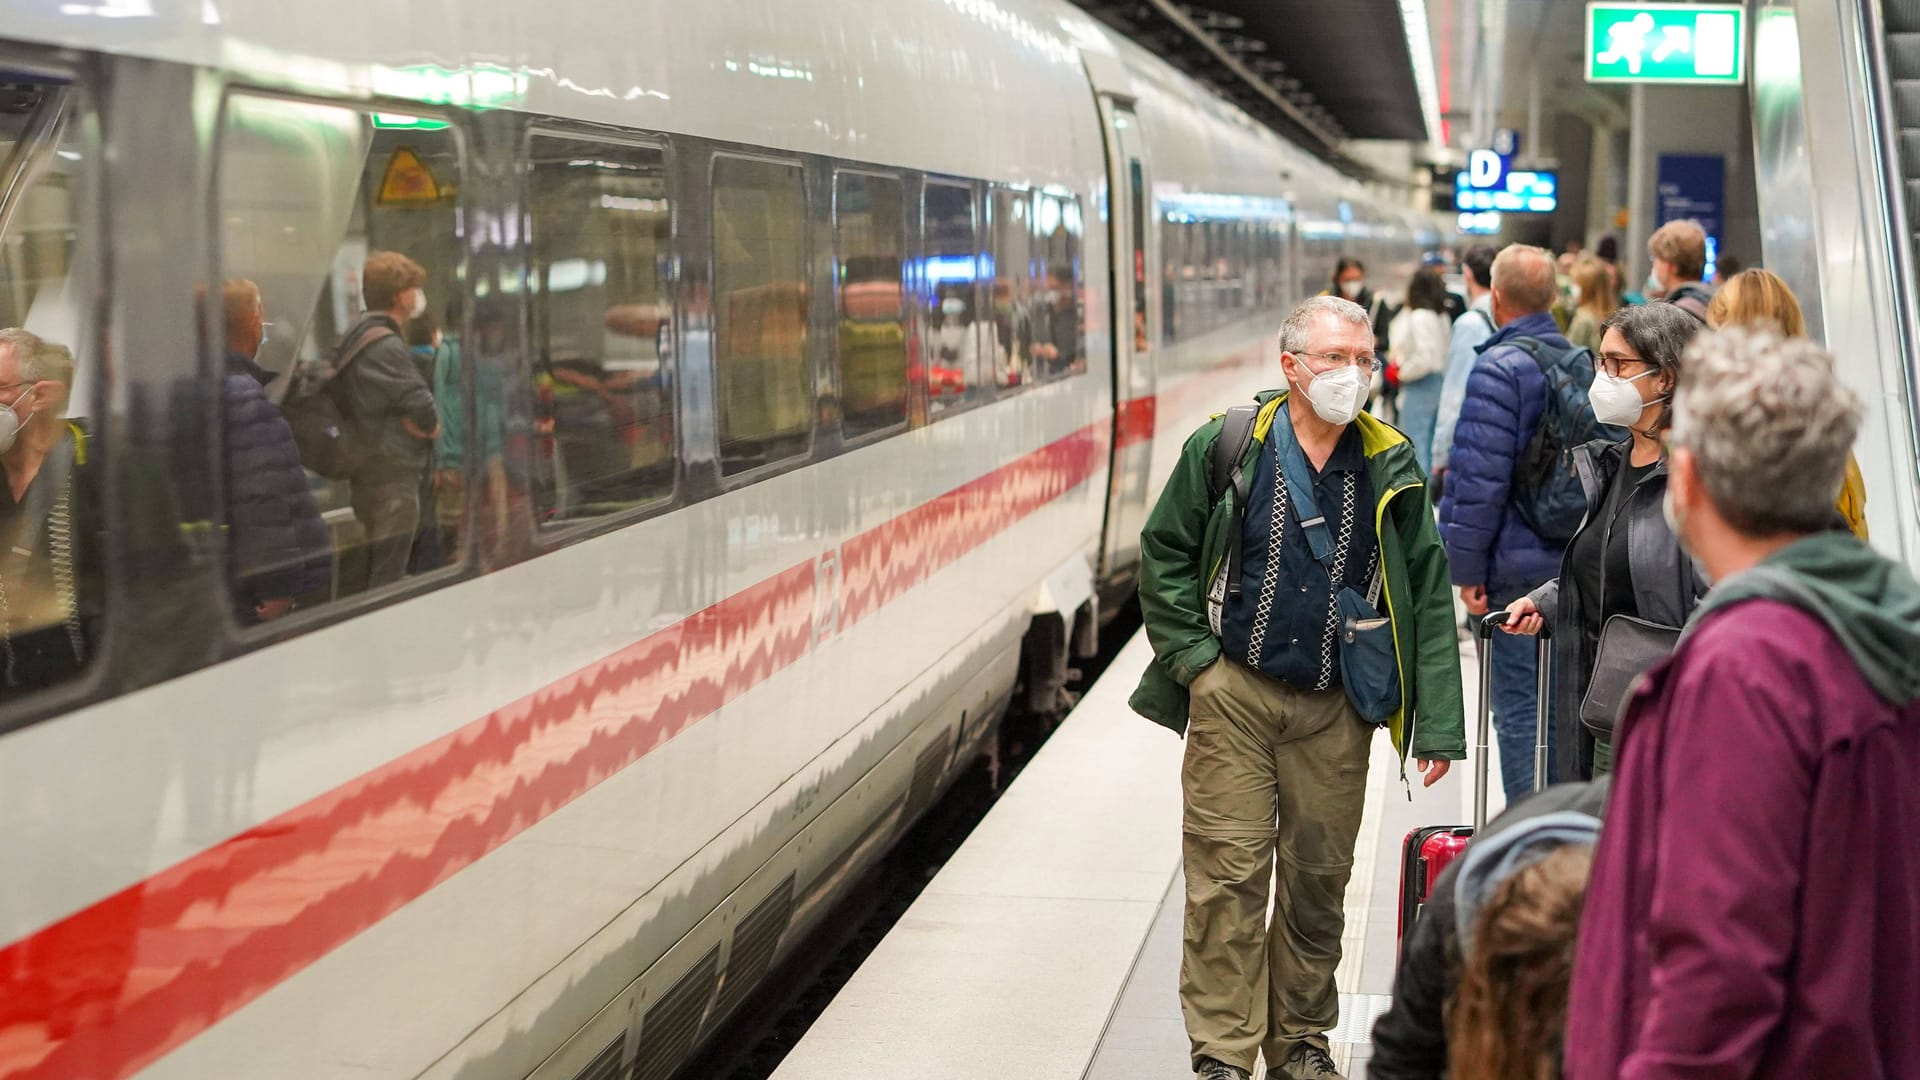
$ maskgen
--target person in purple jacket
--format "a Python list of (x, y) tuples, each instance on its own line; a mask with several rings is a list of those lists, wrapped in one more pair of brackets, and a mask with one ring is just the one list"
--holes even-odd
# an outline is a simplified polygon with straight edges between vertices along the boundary
[(1714, 584), (1673, 655), (1641, 680), (1621, 719), (1619, 767), (1596, 856), (1576, 953), (1563, 1074), (1571, 1080), (1678, 1080), (1682, 1078), (1920, 1077), (1920, 846), (1909, 834), (1920, 818), (1920, 590), (1911, 574), (1830, 525), (1831, 501), (1861, 422), (1861, 403), (1835, 379), (1831, 357), (1809, 342), (1730, 330), (1702, 336), (1686, 355), (1674, 404), (1667, 514), (1683, 545), (1700, 559)]

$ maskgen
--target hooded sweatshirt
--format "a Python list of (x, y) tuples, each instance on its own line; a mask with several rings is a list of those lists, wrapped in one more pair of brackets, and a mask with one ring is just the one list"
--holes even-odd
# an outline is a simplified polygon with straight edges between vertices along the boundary
[(1920, 847), (1907, 834), (1920, 813), (1920, 589), (1908, 573), (1841, 533), (1811, 536), (1718, 585), (1671, 657), (1642, 680), (1622, 717), (1620, 766), (1596, 858), (1577, 951), (1566, 1047), (1566, 1075), (1574, 1080), (1704, 1077), (1920, 1077)]

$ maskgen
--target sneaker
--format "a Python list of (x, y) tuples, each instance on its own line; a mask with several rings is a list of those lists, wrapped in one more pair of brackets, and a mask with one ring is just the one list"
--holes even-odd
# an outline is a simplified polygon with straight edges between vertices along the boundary
[(1196, 1080), (1250, 1080), (1249, 1074), (1245, 1071), (1210, 1057), (1202, 1057), (1198, 1063), (1195, 1074)]
[(1327, 1051), (1312, 1043), (1304, 1043), (1296, 1046), (1282, 1068), (1280, 1074), (1292, 1080), (1347, 1080), (1339, 1071)]

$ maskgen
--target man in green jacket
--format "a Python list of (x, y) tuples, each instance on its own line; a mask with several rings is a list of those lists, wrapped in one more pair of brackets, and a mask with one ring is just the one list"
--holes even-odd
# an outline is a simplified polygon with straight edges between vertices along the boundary
[[(1140, 600), (1155, 658), (1130, 702), (1137, 712), (1188, 736), (1183, 767), (1186, 912), (1180, 993), (1197, 1075), (1208, 1080), (1245, 1080), (1263, 1050), (1273, 1076), (1338, 1079), (1325, 1035), (1338, 1021), (1334, 973), (1340, 959), (1344, 896), (1364, 802), (1374, 724), (1363, 719), (1341, 677), (1341, 648), (1352, 648), (1336, 599), (1343, 589), (1376, 598), (1389, 626), (1398, 686), (1374, 712), (1404, 763), (1410, 749), (1429, 786), (1465, 755), (1460, 672), (1447, 564), (1422, 474), (1406, 437), (1361, 411), (1377, 359), (1367, 312), (1341, 297), (1314, 297), (1293, 310), (1281, 330), (1282, 368), (1289, 389), (1265, 392), (1234, 481), (1215, 487), (1211, 459), (1224, 422), (1216, 417), (1191, 437), (1143, 531)], [(1317, 557), (1301, 514), (1285, 480), (1280, 447), (1297, 443), (1327, 548)], [(1266, 920), (1270, 874), (1277, 889), (1271, 930)]]

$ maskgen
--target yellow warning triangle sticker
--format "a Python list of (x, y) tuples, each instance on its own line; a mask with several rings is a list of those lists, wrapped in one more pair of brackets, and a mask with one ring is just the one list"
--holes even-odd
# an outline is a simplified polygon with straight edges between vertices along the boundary
[(382, 206), (408, 205), (429, 205), (439, 202), (441, 191), (430, 169), (413, 149), (402, 146), (391, 155), (380, 185), (377, 201)]

